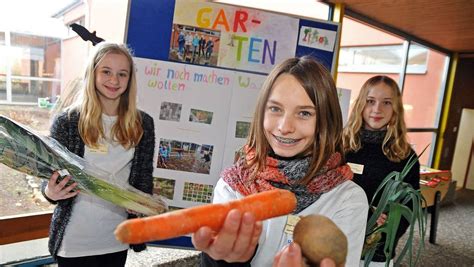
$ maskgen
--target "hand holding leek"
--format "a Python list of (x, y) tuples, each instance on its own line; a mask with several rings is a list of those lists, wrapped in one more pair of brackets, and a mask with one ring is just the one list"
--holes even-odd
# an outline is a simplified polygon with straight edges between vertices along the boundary
[(76, 189), (77, 183), (73, 183), (68, 185), (67, 184), (71, 179), (70, 175), (66, 177), (59, 182), (58, 181), (59, 174), (56, 172), (54, 172), (47, 184), (45, 191), (45, 195), (50, 199), (56, 201), (64, 199), (67, 199), (75, 196), (81, 191), (77, 190), (73, 190)]

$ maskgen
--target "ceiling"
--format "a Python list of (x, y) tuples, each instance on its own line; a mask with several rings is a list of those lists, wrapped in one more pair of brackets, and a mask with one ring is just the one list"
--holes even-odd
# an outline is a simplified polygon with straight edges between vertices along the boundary
[(359, 19), (367, 18), (372, 21), (385, 25), (400, 32), (414, 37), (423, 44), (432, 44), (444, 50), (451, 52), (470, 53), (474, 53), (474, 0), (400, 0), (396, 1), (392, 0), (327, 0), (328, 3), (343, 3), (345, 8), (346, 15), (361, 15)]

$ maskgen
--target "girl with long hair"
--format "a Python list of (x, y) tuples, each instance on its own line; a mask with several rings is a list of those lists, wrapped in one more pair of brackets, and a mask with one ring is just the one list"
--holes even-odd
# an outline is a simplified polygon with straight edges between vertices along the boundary
[[(125, 45), (105, 42), (98, 44), (88, 60), (82, 87), (76, 102), (55, 117), (51, 130), (51, 137), (79, 156), (112, 174), (113, 182), (128, 184), (148, 194), (152, 194), (153, 182), (153, 160), (155, 140), (153, 119), (147, 114), (137, 109), (136, 104), (137, 87), (135, 70), (131, 54)], [(78, 190), (74, 190), (76, 183), (66, 186), (71, 177), (67, 177), (57, 184), (58, 174), (57, 171), (42, 187), (43, 194), (50, 202), (57, 204), (52, 219), (49, 237), (49, 250), (60, 266), (125, 266), (128, 247), (115, 239), (113, 232), (117, 225), (128, 218), (136, 217), (132, 211), (128, 211), (98, 198), (85, 194), (80, 194)], [(144, 250), (145, 244), (131, 246), (136, 251)]]
[[(352, 173), (348, 165), (344, 164), (342, 140), (342, 117), (336, 87), (330, 74), (325, 67), (310, 57), (287, 59), (275, 67), (268, 76), (260, 92), (249, 135), (241, 156), (235, 164), (223, 172), (215, 188), (213, 201), (219, 203), (241, 198), (253, 194), (277, 188), (285, 189), (295, 193), (297, 200), (297, 207), (292, 215), (280, 217), (257, 223), (253, 214), (249, 213), (242, 214), (237, 210), (229, 211), (221, 232), (213, 233), (208, 227), (203, 227), (193, 234), (192, 239), (196, 249), (203, 251), (201, 265), (206, 266), (272, 266), (274, 259), (281, 265), (283, 260), (279, 252), (292, 241), (292, 233), (284, 230), (288, 220), (300, 215), (319, 214), (327, 216), (335, 222), (348, 238), (348, 252), (346, 266), (357, 266), (361, 254), (364, 237), (368, 204), (363, 190), (351, 181)], [(284, 250), (283, 255), (287, 256), (287, 251), (300, 251), (296, 245), (290, 245), (289, 249)]]
[[(375, 192), (383, 180), (390, 172), (395, 171), (401, 172), (411, 156), (415, 154), (407, 140), (407, 131), (404, 119), (404, 111), (401, 94), (397, 83), (388, 76), (374, 76), (365, 82), (353, 106), (352, 112), (344, 129), (343, 142), (347, 162), (353, 167), (354, 173), (353, 181), (362, 187), (366, 193), (369, 201), (373, 199)], [(415, 189), (419, 189), (420, 166), (418, 161), (412, 168), (404, 181), (409, 183)], [(385, 266), (386, 258), (383, 251), (385, 237), (383, 237), (370, 266)], [(409, 226), (408, 222), (403, 218), (397, 232), (395, 247), (399, 239)], [(383, 213), (376, 223), (383, 224), (387, 215)], [(377, 199), (373, 204), (377, 206)]]

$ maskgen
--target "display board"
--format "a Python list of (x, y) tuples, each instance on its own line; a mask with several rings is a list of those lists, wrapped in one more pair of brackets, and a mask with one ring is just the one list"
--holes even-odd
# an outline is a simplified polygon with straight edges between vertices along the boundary
[(235, 151), (242, 146), (248, 133), (251, 119), (258, 92), (266, 76), (228, 70), (202, 67), (193, 65), (139, 58), (135, 58), (138, 88), (138, 100), (141, 108), (150, 114), (155, 119), (155, 131), (157, 147), (155, 149), (155, 172), (156, 192), (167, 197), (172, 207), (184, 207), (211, 202), (213, 187), (218, 178), (223, 166), (230, 166), (233, 162)]
[(144, 58), (175, 61), (208, 66), (254, 72), (266, 74), (277, 64), (288, 57), (311, 55), (321, 61), (328, 69), (333, 70), (337, 40), (338, 24), (331, 22), (305, 19), (253, 9), (220, 4), (205, 1), (169, 0), (156, 1), (152, 0), (132, 0), (129, 12), (127, 35), (127, 42), (134, 50), (135, 56)]
[[(155, 122), (156, 143), (154, 161), (154, 192), (166, 198), (171, 210), (211, 203), (214, 186), (222, 169), (233, 164), (236, 153), (244, 144), (249, 130), (258, 93), (268, 73), (278, 63), (289, 57), (311, 55), (319, 60), (330, 70), (334, 64), (337, 39), (338, 23), (303, 19), (264, 11), (202, 1), (170, 0), (157, 1), (149, 0), (132, 0), (130, 5), (127, 34), (127, 42), (134, 52), (137, 74), (139, 107), (151, 115)], [(158, 244), (176, 247), (192, 247), (189, 237), (182, 237), (165, 241)], [(346, 117), (350, 90), (338, 89), (340, 100)]]

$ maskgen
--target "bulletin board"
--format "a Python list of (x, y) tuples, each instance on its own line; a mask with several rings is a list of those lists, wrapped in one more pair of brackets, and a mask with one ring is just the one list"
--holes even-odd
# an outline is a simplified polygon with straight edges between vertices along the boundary
[[(249, 130), (258, 93), (267, 75), (275, 65), (289, 57), (311, 55), (319, 60), (331, 71), (334, 64), (337, 39), (338, 23), (303, 19), (264, 11), (202, 1), (176, 0), (132, 0), (130, 4), (127, 33), (127, 42), (134, 52), (137, 76), (139, 108), (144, 110), (154, 118), (156, 141), (154, 164), (154, 192), (165, 197), (171, 209), (176, 209), (211, 203), (214, 187), (222, 170), (233, 163), (237, 152), (244, 144)], [(160, 242), (160, 245), (179, 247), (192, 247), (189, 236)], [(346, 103), (348, 90), (339, 90), (341, 104)]]
[[(132, 0), (130, 6), (127, 33), (127, 41), (132, 47), (137, 57), (169, 61), (176, 61), (244, 71), (251, 71), (263, 74), (267, 74), (275, 65), (287, 58), (296, 56), (311, 55), (320, 60), (329, 70), (333, 70), (338, 41), (337, 38), (338, 24), (326, 21), (304, 19), (255, 9), (239, 7), (203, 1), (177, 0)], [(179, 45), (178, 41), (180, 31), (192, 36), (203, 37), (207, 40), (211, 39), (214, 45), (210, 59), (204, 59), (193, 62), (189, 56), (185, 58), (178, 56)]]

